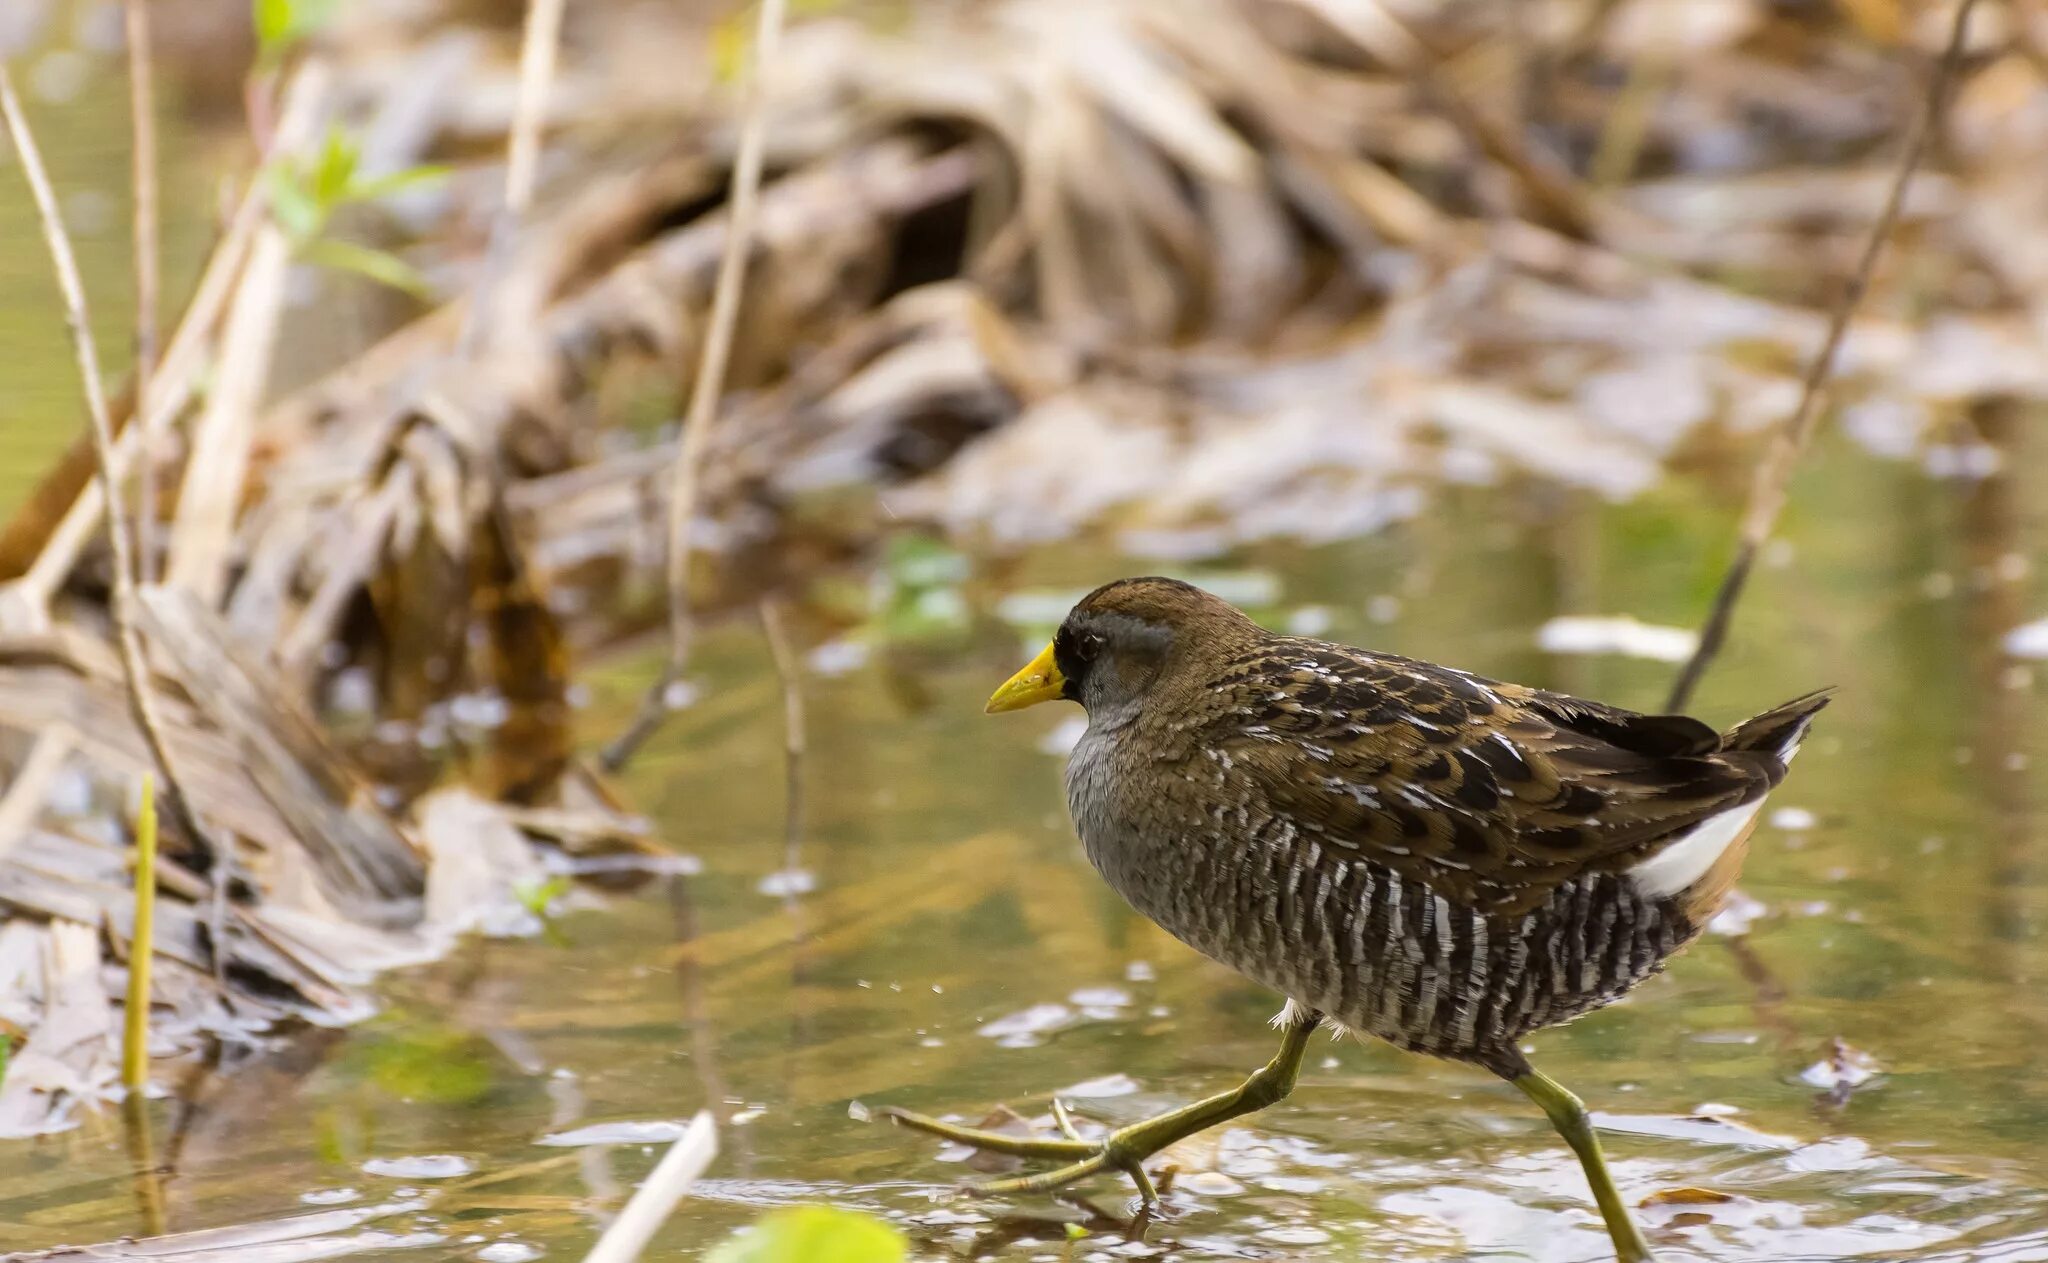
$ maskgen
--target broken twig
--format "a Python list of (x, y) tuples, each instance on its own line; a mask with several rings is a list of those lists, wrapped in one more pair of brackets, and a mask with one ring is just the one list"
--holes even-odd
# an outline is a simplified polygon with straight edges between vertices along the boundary
[(1873, 224), (1853, 274), (1834, 308), (1824, 341), (1807, 368), (1796, 409), (1775, 434), (1755, 473), (1741, 523), (1736, 553), (1720, 583), (1694, 652), (1682, 669), (1665, 704), (1666, 712), (1681, 713), (1724, 642), (1732, 615), (1762, 545), (1767, 541), (1787, 498), (1787, 488), (1793, 469), (1819, 423), (1821, 395), (1849, 322), (1867, 289), (1878, 257), (1898, 217), (1907, 190), (1952, 87), (1966, 38), (1969, 16), (1977, 0), (1958, 0), (1948, 42), (1929, 87), (1922, 111), (1916, 116), (1882, 210)]
[(717, 1151), (715, 1124), (709, 1111), (700, 1111), (585, 1258), (585, 1263), (630, 1263), (635, 1260), (678, 1202), (714, 1158)]

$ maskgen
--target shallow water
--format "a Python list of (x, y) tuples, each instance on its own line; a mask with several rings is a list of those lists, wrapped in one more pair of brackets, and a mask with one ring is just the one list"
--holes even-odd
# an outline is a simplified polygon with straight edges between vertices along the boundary
[[(9, 63), (59, 202), (80, 268), (100, 362), (111, 380), (132, 362), (135, 299), (132, 278), (129, 128), (119, 38), (120, 6), (74, 0), (51, 5), (42, 42)], [(11, 144), (0, 140), (0, 345), (6, 353), (0, 372), (0, 512), (11, 511), (62, 445), (85, 428), (78, 371), (56, 283), (37, 217)], [(216, 192), (208, 178), (219, 165), (206, 157), (212, 142), (201, 132), (168, 121), (159, 139), (163, 297), (160, 320), (172, 320), (193, 283), (214, 232), (207, 218)], [(173, 98), (182, 67), (165, 67), (163, 96)]]
[[(783, 864), (780, 707), (759, 635), (738, 625), (711, 636), (697, 661), (702, 699), (678, 717), (627, 779), (630, 798), (703, 868), (563, 915), (557, 940), (475, 941), (444, 964), (390, 981), (384, 1015), (357, 1029), (309, 1034), (174, 1086), (187, 1103), (154, 1102), (152, 1126), (168, 1169), (154, 1189), (134, 1182), (118, 1119), (0, 1150), (0, 1242), (25, 1247), (381, 1207), (334, 1248), (474, 1254), (503, 1238), (574, 1258), (657, 1155), (663, 1124), (708, 1105), (725, 1120), (716, 1174), (660, 1239), (684, 1258), (773, 1204), (822, 1198), (895, 1216), (930, 1258), (1599, 1258), (1605, 1248), (1572, 1160), (1518, 1095), (1476, 1073), (1369, 1045), (1317, 1042), (1296, 1098), (1179, 1155), (1185, 1175), (1143, 1247), (1117, 1235), (1126, 1190), (1106, 1180), (1086, 1188), (1087, 1206), (960, 1199), (938, 1144), (853, 1116), (886, 1103), (977, 1118), (1001, 1102), (1037, 1114), (1057, 1087), (1090, 1119), (1123, 1121), (1221, 1087), (1271, 1055), (1273, 997), (1183, 950), (1117, 902), (1079, 856), (1059, 800), (1058, 707), (988, 719), (979, 704), (1038, 634), (995, 620), (996, 595), (967, 588), (977, 632), (879, 647), (842, 674), (807, 676), (812, 742), (803, 858), (817, 889), (792, 903), (758, 889)], [(2007, 453), (2019, 475), (1957, 485), (1829, 443), (1815, 458), (1699, 709), (1724, 720), (1826, 681), (1843, 687), (1758, 837), (1743, 889), (1761, 905), (1745, 953), (1709, 938), (1621, 1005), (1534, 1040), (1536, 1061), (1603, 1111), (1618, 1177), (1632, 1199), (1690, 1186), (1729, 1198), (1646, 1210), (1668, 1258), (2048, 1260), (2048, 1015), (2039, 815), (2042, 683), (1997, 640), (2041, 605), (2028, 559), (2048, 555), (2048, 500), (2035, 451)], [(1532, 489), (1454, 492), (1424, 518), (1370, 541), (1311, 551), (1263, 549), (1234, 560), (1273, 593), (1261, 613), (1346, 639), (1653, 708), (1672, 669), (1659, 662), (1549, 656), (1535, 648), (1537, 628), (1557, 613), (1616, 613), (1680, 623), (1702, 608), (1731, 516), (1731, 492), (1701, 478), (1616, 508)], [(1075, 549), (1040, 554), (1007, 584), (1047, 598), (1145, 564)], [(1881, 1071), (1839, 1103), (1800, 1077), (1840, 1038)], [(609, 732), (648, 666), (626, 662), (592, 680), (591, 733)], [(1068, 1256), (1060, 1217), (1093, 1224)]]

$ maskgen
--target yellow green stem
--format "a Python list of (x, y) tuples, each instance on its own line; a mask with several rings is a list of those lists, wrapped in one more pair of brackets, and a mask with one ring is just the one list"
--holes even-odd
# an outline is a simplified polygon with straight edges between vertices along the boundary
[(1620, 1263), (1652, 1263), (1653, 1256), (1613, 1180), (1584, 1105), (1576, 1096), (1548, 1076), (1532, 1069), (1510, 1081), (1543, 1109), (1553, 1126), (1579, 1158)]
[(136, 829), (135, 906), (129, 956), (129, 983), (126, 1001), (122, 1067), (122, 1082), (132, 1092), (141, 1092), (148, 1079), (148, 1021), (150, 1008), (157, 837), (157, 817), (153, 776), (144, 774)]

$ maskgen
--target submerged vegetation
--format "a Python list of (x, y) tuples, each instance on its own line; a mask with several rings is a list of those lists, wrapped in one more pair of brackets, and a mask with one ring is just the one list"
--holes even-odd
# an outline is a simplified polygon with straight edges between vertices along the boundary
[[(1421, 1077), (1452, 1074), (1348, 1047), (1305, 1061), (1306, 1110), (1174, 1145), (1164, 1223), (1076, 1194), (1056, 1206), (935, 1201), (924, 1155), (865, 1125), (884, 1096), (969, 1116), (1067, 1075), (1089, 1116), (1133, 1119), (1211, 1090), (1264, 1055), (1245, 1019), (1263, 1000), (1104, 903), (1065, 847), (1051, 762), (1069, 725), (1031, 740), (968, 728), (1019, 643), (1043, 637), (1077, 593), (1125, 570), (1170, 570), (1288, 630), (1361, 641), (1654, 709), (1729, 633), (1707, 704), (1743, 714), (1822, 677), (1845, 684), (1842, 734), (1801, 772), (1816, 803), (1770, 823), (1755, 894), (1727, 912), (1726, 938), (1603, 1024), (1557, 1036), (1572, 1080), (1641, 1087), (1644, 1104), (1599, 1122), (1661, 1139), (1616, 1180), (1642, 1205), (1654, 1242), (1716, 1257), (2018, 1258), (2048, 1235), (2048, 1197), (2027, 1172), (2048, 1110), (2024, 987), (2040, 964), (2031, 748), (2041, 611), (2026, 587), (2045, 544), (2040, 439), (2048, 363), (2048, 27), (2020, 0), (1001, 0), (760, 4), (19, 3), (0, 18), (18, 145), (0, 156), (0, 1249), (170, 1234), (181, 1260), (461, 1245), (515, 1263), (667, 1212), (623, 1210), (648, 1180), (690, 1200), (658, 1239), (725, 1263), (910, 1257), (1566, 1256), (1599, 1240), (1557, 1186), (1568, 1160), (1507, 1134), (1501, 1101), (1422, 1108)], [(166, 157), (130, 185), (121, 77), (162, 83)], [(40, 223), (73, 239), (75, 302), (31, 247)], [(687, 1148), (686, 1117), (716, 1118), (722, 1158)], [(1436, 1163), (1493, 1167), (1468, 1202)], [(1957, 1009), (1953, 1046), (1904, 1015)]]

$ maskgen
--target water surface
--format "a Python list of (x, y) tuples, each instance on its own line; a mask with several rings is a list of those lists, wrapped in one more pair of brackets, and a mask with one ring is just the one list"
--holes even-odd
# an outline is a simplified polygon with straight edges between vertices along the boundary
[[(721, 1115), (726, 1156), (661, 1240), (683, 1258), (774, 1204), (822, 1198), (895, 1216), (930, 1258), (1069, 1258), (1059, 1218), (1093, 1223), (1070, 1257), (1597, 1259), (1605, 1248), (1572, 1159), (1519, 1095), (1479, 1074), (1368, 1044), (1317, 1042), (1295, 1099), (1178, 1154), (1186, 1176), (1143, 1247), (1116, 1235), (1126, 1190), (1108, 1180), (1085, 1187), (1085, 1205), (959, 1199), (939, 1145), (856, 1116), (885, 1103), (978, 1118), (1002, 1102), (1034, 1115), (1057, 1087), (1089, 1117), (1120, 1122), (1222, 1087), (1271, 1055), (1274, 997), (1184, 950), (1120, 904), (1087, 867), (1063, 817), (1056, 745), (1062, 707), (984, 718), (979, 704), (1037, 634), (996, 618), (1000, 593), (967, 585), (968, 631), (883, 644), (804, 681), (812, 719), (804, 861), (818, 888), (792, 903), (758, 888), (782, 863), (781, 706), (759, 634), (736, 624), (711, 636), (697, 660), (702, 694), (631, 772), (627, 793), (701, 869), (564, 915), (556, 941), (474, 941), (446, 963), (389, 981), (383, 1015), (357, 1030), (309, 1033), (174, 1085), (190, 1103), (156, 1102), (153, 1130), (169, 1153), (159, 1203), (138, 1195), (117, 1119), (0, 1151), (0, 1241), (25, 1247), (276, 1218), (331, 1205), (399, 1208), (364, 1225), (381, 1252), (478, 1250), (506, 1235), (558, 1257), (579, 1257), (618, 1198), (658, 1157), (659, 1129), (599, 1130), (626, 1143), (562, 1148), (543, 1141), (594, 1124), (663, 1124), (707, 1106)], [(2048, 1197), (2041, 1172), (2048, 1089), (2038, 798), (2042, 688), (2033, 669), (1999, 655), (1998, 636), (2038, 604), (2031, 562), (2048, 544), (2048, 496), (2024, 451), (2008, 452), (2013, 476), (1953, 484), (1832, 442), (1819, 452), (1698, 709), (1726, 721), (1825, 681), (1843, 686), (1759, 835), (1742, 888), (1759, 905), (1745, 950), (1707, 939), (1621, 1005), (1534, 1039), (1535, 1060), (1605, 1113), (1618, 1177), (1631, 1199), (1693, 1186), (1728, 1198), (1646, 1210), (1670, 1258), (2048, 1259)], [(1621, 613), (1679, 623), (1703, 607), (1732, 517), (1733, 488), (1694, 478), (1618, 508), (1532, 488), (1455, 492), (1419, 521), (1350, 546), (1247, 550), (1224, 573), (1274, 622), (1640, 707), (1655, 707), (1671, 673), (1665, 663), (1543, 654), (1535, 630), (1556, 613)], [(1004, 583), (1046, 598), (1151, 564), (1078, 547), (1038, 554)], [(652, 663), (622, 662), (593, 679), (590, 731), (609, 731)], [(1844, 1099), (1802, 1079), (1839, 1038), (1880, 1072)]]

